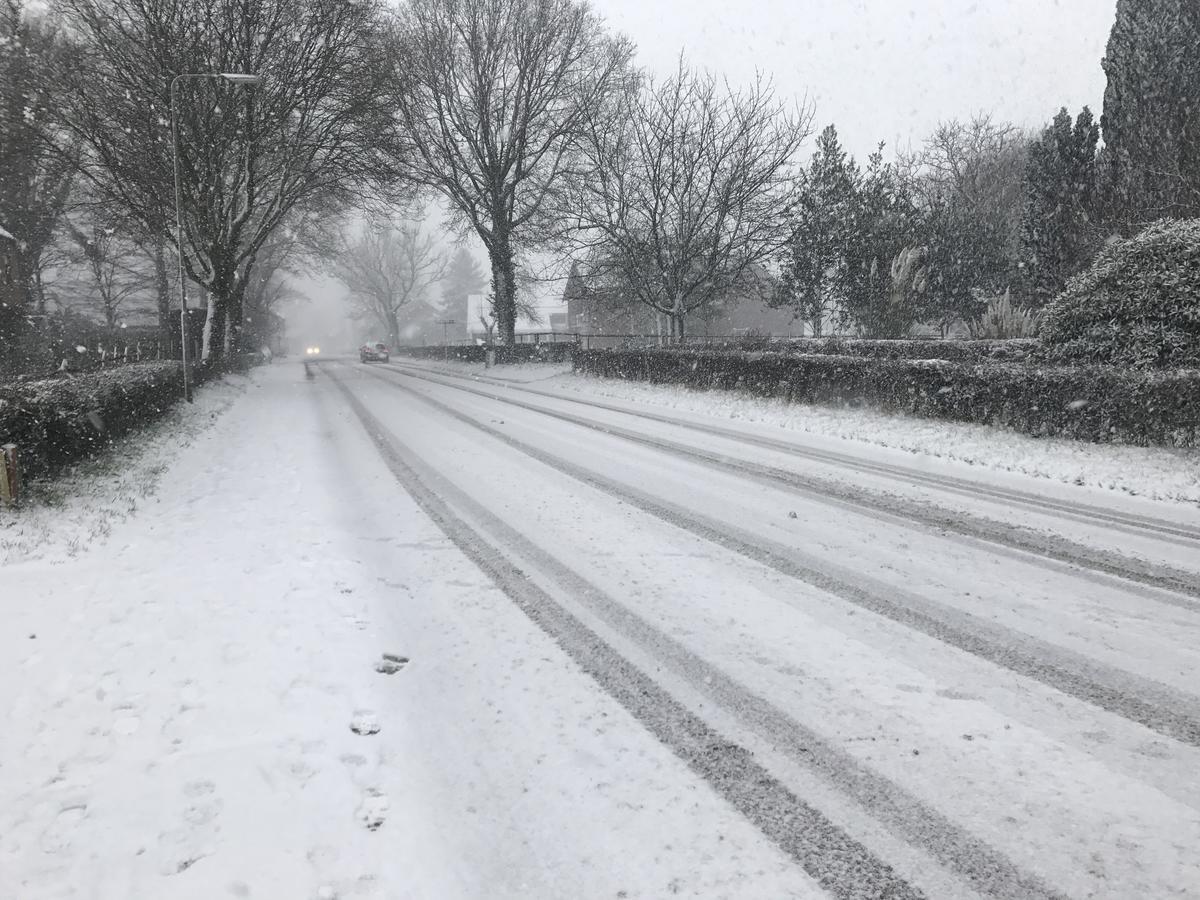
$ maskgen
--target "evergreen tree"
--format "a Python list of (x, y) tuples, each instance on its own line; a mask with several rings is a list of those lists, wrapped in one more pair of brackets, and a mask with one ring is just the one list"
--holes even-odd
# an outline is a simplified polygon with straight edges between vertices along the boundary
[(467, 330), (468, 296), (482, 292), (487, 279), (485, 273), (473, 254), (465, 247), (459, 246), (451, 258), (442, 281), (443, 312), (446, 319), (454, 319), (456, 323), (453, 332), (464, 336)]
[(917, 239), (919, 215), (910, 192), (892, 163), (884, 163), (881, 145), (872, 155), (854, 194), (853, 211), (846, 247), (846, 275), (843, 320), (870, 337), (902, 337), (921, 314), (912, 291), (897, 290), (893, 280), (893, 264)]
[(1081, 271), (1088, 263), (1097, 245), (1097, 233), (1094, 218), (1096, 198), (1096, 150), (1100, 130), (1086, 106), (1073, 122), (1070, 115), (1064, 107), (1030, 147), (1025, 179), (1025, 204), (1022, 225), (1022, 254), (1025, 294), (1031, 304), (1040, 307), (1061, 292), (1069, 278)]
[(1140, 225), (1160, 218), (1190, 218), (1200, 216), (1200, 4), (1193, 0), (1119, 0), (1103, 66), (1108, 78), (1101, 123), (1105, 145), (1103, 156), (1103, 182), (1109, 222), (1128, 234)]
[(848, 281), (847, 249), (854, 223), (856, 196), (860, 175), (857, 165), (841, 147), (835, 127), (831, 124), (819, 136), (815, 152), (805, 174), (794, 209), (791, 238), (783, 254), (779, 288), (771, 300), (771, 306), (792, 306), (797, 317), (811, 326), (814, 335), (821, 335), (824, 326), (845, 296)]

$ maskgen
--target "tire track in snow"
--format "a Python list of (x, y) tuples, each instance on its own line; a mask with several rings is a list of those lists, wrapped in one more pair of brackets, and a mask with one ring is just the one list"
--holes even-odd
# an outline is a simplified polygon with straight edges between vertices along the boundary
[(974, 836), (711, 665), (526, 539), (421, 461), (375, 418), (337, 376), (329, 372), (397, 478), (435, 522), (524, 612), (559, 643), (578, 664), (650, 730), (835, 896), (861, 898), (922, 896), (918, 889), (900, 880), (894, 871), (760, 766), (746, 749), (722, 736), (621, 655), (535, 583), (453, 510), (465, 511), (503, 546), (538, 569), (615, 631), (633, 641), (748, 728), (766, 738), (793, 761), (818, 775), (887, 826), (893, 834), (921, 849), (984, 895), (1000, 898), (1056, 898), (1061, 896)]
[[(406, 385), (400, 385), (381, 374), (373, 374), (439, 410), (542, 463), (679, 528), (761, 564), (958, 649), (1181, 742), (1200, 747), (1200, 699), (1161, 683), (1090, 659), (1085, 656), (881, 582), (848, 571), (816, 557), (660, 499), (571, 462), (515, 438)], [(442, 385), (455, 391), (457, 385)]]
[[(968, 539), (982, 541), (1031, 555), (1033, 560), (1081, 568), (1167, 592), (1145, 595), (1150, 599), (1192, 611), (1200, 610), (1200, 575), (1163, 564), (1151, 563), (1116, 552), (1090, 547), (1067, 538), (914, 499), (898, 497), (698, 449), (663, 438), (654, 438), (628, 429), (545, 408), (474, 387), (433, 378), (412, 369), (395, 368), (407, 376), (493, 400), (693, 460), (709, 466), (781, 485), (824, 503), (862, 509), (894, 517), (939, 531), (948, 530)], [(630, 413), (644, 419), (675, 425), (681, 424), (669, 419)], [(622, 413), (609, 405), (555, 398)], [(778, 450), (784, 449), (768, 439), (746, 441)], [(725, 438), (724, 429), (697, 428)], [(528, 391), (551, 397), (547, 392)]]

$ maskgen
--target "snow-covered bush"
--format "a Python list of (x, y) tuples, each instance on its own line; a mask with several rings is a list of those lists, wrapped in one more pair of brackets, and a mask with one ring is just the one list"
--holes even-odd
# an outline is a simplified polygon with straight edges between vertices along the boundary
[(1044, 367), (996, 362), (972, 364), (935, 360), (872, 359), (850, 356), (704, 350), (579, 351), (574, 358), (575, 369), (586, 374), (682, 385), (702, 389), (734, 389), (790, 401), (835, 405), (860, 405), (918, 416), (1002, 426), (1032, 435), (1058, 435), (1084, 440), (1195, 447), (1200, 436), (1200, 373), (1124, 371), (1110, 367)]
[(1148, 367), (1200, 367), (1200, 220), (1157, 222), (1130, 239), (1114, 243), (1103, 250), (1090, 268), (1070, 281), (1064, 291), (1044, 309), (1040, 331), (1048, 358), (1065, 361)]
[(81, 458), (101, 447), (117, 434), (157, 418), (179, 400), (182, 394), (182, 370), (178, 362), (151, 362), (131, 364), (106, 371), (0, 385), (0, 444), (13, 443), (18, 446), (23, 470), (35, 473)]

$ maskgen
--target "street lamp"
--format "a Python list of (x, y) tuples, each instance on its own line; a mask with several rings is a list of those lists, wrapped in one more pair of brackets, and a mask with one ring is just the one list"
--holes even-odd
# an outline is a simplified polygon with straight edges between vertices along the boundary
[(178, 84), (184, 80), (224, 80), (234, 85), (255, 86), (262, 82), (261, 76), (241, 73), (183, 73), (173, 77), (169, 89), (171, 116), (175, 200), (177, 224), (177, 244), (181, 313), (181, 354), (183, 369), (184, 398), (188, 403), (192, 402), (192, 396), (188, 356), (187, 305), (183, 242), (182, 205), (178, 147), (179, 143), (178, 121), (176, 102)]

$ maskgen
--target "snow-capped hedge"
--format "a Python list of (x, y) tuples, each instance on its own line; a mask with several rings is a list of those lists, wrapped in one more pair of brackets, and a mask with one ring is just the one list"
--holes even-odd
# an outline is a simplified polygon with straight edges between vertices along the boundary
[(1151, 367), (1200, 366), (1200, 220), (1156, 222), (1132, 238), (1104, 248), (1090, 268), (1069, 282), (1064, 292), (1047, 306), (1041, 318), (1040, 335), (1047, 345), (1047, 357), (1063, 361)]
[(793, 401), (837, 405), (858, 405), (923, 417), (1003, 426), (1034, 435), (1056, 435), (1091, 441), (1195, 447), (1200, 433), (1200, 371), (1161, 373), (1126, 371), (1109, 368), (1044, 367), (1003, 363), (970, 364), (931, 360), (870, 359), (850, 356), (678, 349), (674, 350), (610, 350), (578, 351), (573, 359), (576, 372), (706, 389), (734, 389)]
[(108, 371), (0, 384), (0, 444), (11, 443), (18, 445), (22, 469), (27, 473), (36, 473), (81, 458), (96, 450), (117, 434), (158, 417), (182, 398), (182, 370), (179, 362), (131, 363)]
[[(546, 342), (534, 344), (518, 344), (510, 346), (496, 346), (496, 362), (502, 364), (532, 362), (562, 362), (570, 359), (577, 346), (574, 342)], [(486, 347), (479, 345), (453, 345), (448, 347), (439, 346), (401, 347), (392, 350), (393, 354), (425, 359), (449, 359), (464, 362), (486, 362)]]

